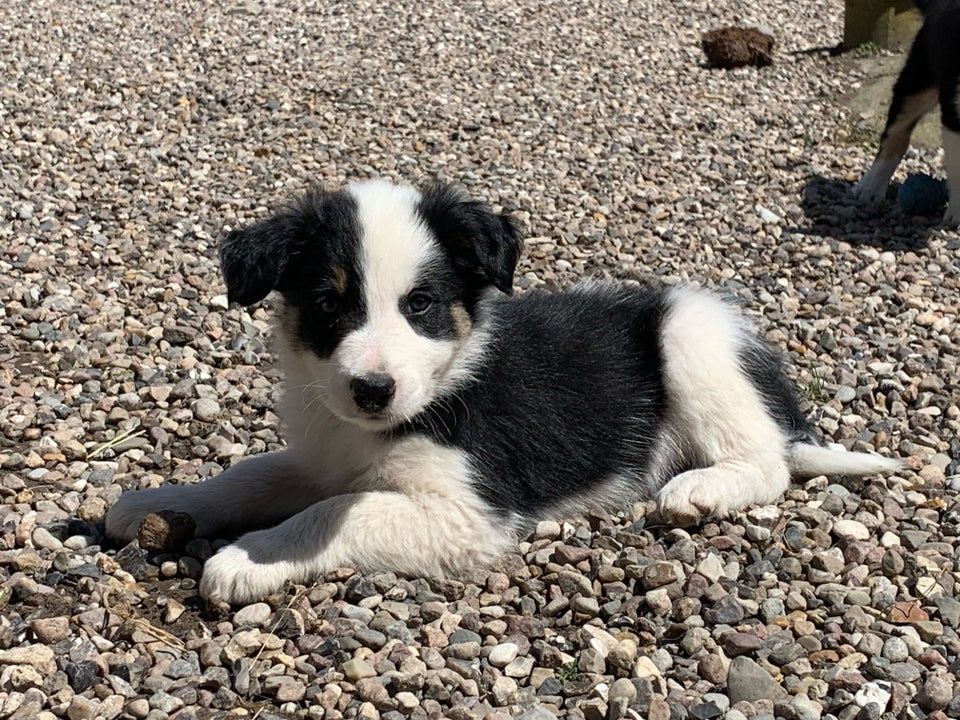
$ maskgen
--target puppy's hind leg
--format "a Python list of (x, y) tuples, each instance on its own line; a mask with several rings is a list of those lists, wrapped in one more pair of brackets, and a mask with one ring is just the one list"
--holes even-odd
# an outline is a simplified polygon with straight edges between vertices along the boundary
[(110, 509), (105, 520), (106, 536), (126, 543), (136, 537), (140, 523), (147, 514), (165, 509), (190, 514), (196, 523), (196, 536), (211, 537), (224, 530), (267, 526), (282, 521), (320, 499), (326, 490), (319, 481), (308, 474), (289, 450), (245, 459), (217, 476), (193, 485), (166, 485), (156, 488), (124, 493)]
[(661, 349), (668, 406), (668, 429), (688, 451), (694, 468), (667, 481), (657, 496), (662, 514), (677, 524), (692, 524), (709, 515), (725, 516), (749, 504), (773, 502), (789, 485), (789, 471), (786, 460), (787, 437), (767, 410), (762, 397), (742, 368), (741, 354), (746, 343), (756, 343), (750, 328), (734, 309), (706, 292), (681, 287), (670, 291), (670, 306), (661, 328)]
[(919, 49), (920, 42), (916, 42), (895, 85), (886, 123), (881, 139), (879, 151), (871, 167), (854, 189), (854, 196), (868, 202), (878, 202), (883, 199), (892, 176), (909, 146), (912, 130), (923, 116), (937, 105), (939, 95), (933, 74), (926, 59), (926, 53)]

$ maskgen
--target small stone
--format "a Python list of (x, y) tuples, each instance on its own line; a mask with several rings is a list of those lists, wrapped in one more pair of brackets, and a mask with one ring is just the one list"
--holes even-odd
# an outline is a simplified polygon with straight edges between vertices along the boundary
[(608, 706), (606, 702), (600, 698), (590, 698), (578, 704), (578, 708), (583, 714), (585, 720), (606, 720), (608, 712)]
[(350, 681), (355, 682), (361, 679), (366, 678), (377, 677), (377, 673), (373, 666), (362, 659), (352, 659), (343, 663), (342, 668), (343, 673)]
[(618, 642), (616, 646), (609, 652), (606, 659), (608, 664), (617, 669), (628, 671), (633, 667), (637, 656), (638, 648), (637, 643), (631, 639), (625, 639)]
[(652, 590), (677, 581), (678, 577), (677, 570), (673, 563), (669, 562), (654, 562), (644, 568), (642, 579), (644, 588), (648, 590)]
[(644, 655), (639, 657), (634, 666), (632, 673), (632, 677), (640, 679), (648, 679), (653, 682), (655, 688), (664, 686), (662, 674), (660, 670), (650, 657)]
[(479, 643), (475, 642), (463, 642), (449, 645), (444, 651), (444, 655), (449, 658), (453, 658), (461, 660), (472, 660), (480, 655), (481, 647)]
[(420, 702), (416, 695), (407, 691), (397, 692), (394, 698), (397, 704), (398, 709), (405, 714), (410, 714), (415, 708), (419, 706)]
[(66, 714), (69, 720), (93, 720), (97, 713), (98, 704), (91, 700), (80, 695), (76, 695), (71, 699), (66, 711)]
[(578, 661), (578, 669), (584, 673), (590, 673), (598, 675), (603, 674), (606, 670), (606, 665), (604, 657), (595, 649), (588, 647), (581, 651)]
[(530, 675), (534, 667), (535, 663), (532, 657), (525, 656), (517, 658), (506, 666), (503, 671), (506, 676), (514, 678), (525, 678)]
[(515, 702), (517, 696), (518, 686), (515, 680), (505, 676), (500, 676), (494, 683), (491, 689), (491, 693), (496, 705), (502, 707), (510, 705)]
[(608, 701), (612, 704), (617, 698), (625, 698), (629, 706), (637, 699), (637, 688), (631, 680), (626, 678), (620, 678), (611, 685), (608, 694)]
[(45, 645), (33, 644), (0, 651), (0, 665), (28, 665), (35, 668), (41, 672), (52, 672), (56, 669), (54, 661), (55, 654), (53, 650)]
[(701, 657), (698, 663), (698, 670), (701, 677), (705, 680), (713, 684), (718, 685), (727, 681), (727, 665), (719, 655), (711, 653)]
[(243, 607), (234, 614), (233, 620), (235, 627), (248, 626), (259, 627), (265, 623), (272, 613), (271, 608), (267, 603), (259, 602)]
[(863, 684), (855, 694), (854, 701), (858, 706), (862, 708), (869, 704), (874, 704), (879, 707), (881, 712), (885, 711), (892, 696), (891, 687), (890, 683), (882, 680), (875, 680)]
[(703, 616), (710, 624), (721, 624), (734, 625), (739, 623), (743, 620), (745, 615), (743, 607), (739, 601), (731, 595), (724, 595), (710, 608), (703, 612)]
[(729, 632), (724, 635), (722, 639), (722, 643), (724, 650), (730, 658), (754, 652), (762, 647), (762, 640), (752, 633), (742, 632)]
[(491, 648), (488, 658), (489, 663), (494, 666), (502, 668), (509, 664), (517, 657), (519, 650), (518, 646), (513, 643), (502, 643)]
[(790, 699), (789, 707), (793, 716), (793, 720), (820, 720), (822, 715), (822, 708), (812, 702), (806, 694), (801, 693)]
[(369, 677), (367, 678), (362, 678), (356, 682), (356, 687), (357, 693), (360, 699), (365, 702), (370, 702), (377, 706), (383, 705), (389, 698), (389, 693), (383, 682), (380, 678)]
[(960, 600), (947, 596), (942, 596), (935, 599), (934, 602), (939, 612), (940, 617), (943, 623), (951, 627), (956, 629), (960, 628)]
[(150, 708), (148, 700), (144, 698), (137, 698), (132, 700), (127, 704), (125, 709), (127, 713), (139, 720), (146, 718), (150, 710)]
[(221, 412), (220, 404), (216, 401), (208, 398), (200, 398), (195, 402), (193, 410), (197, 419), (206, 422), (213, 422), (217, 420)]
[(561, 544), (554, 549), (554, 551), (557, 562), (575, 565), (590, 558), (594, 552), (591, 547), (580, 547)]
[(99, 673), (99, 668), (95, 662), (89, 660), (85, 660), (77, 663), (67, 662), (64, 666), (64, 671), (67, 676), (70, 686), (75, 692), (80, 693), (86, 690), (93, 685), (97, 678)]
[(47, 645), (53, 644), (65, 639), (70, 635), (70, 622), (68, 617), (50, 617), (31, 621), (30, 628), (38, 640)]
[(728, 673), (727, 682), (729, 698), (732, 704), (744, 701), (751, 702), (762, 699), (778, 699), (784, 697), (786, 693), (767, 671), (753, 660), (744, 656), (733, 658)]
[(574, 611), (582, 615), (586, 615), (590, 617), (596, 616), (600, 611), (599, 601), (594, 597), (585, 597), (581, 596), (574, 599), (572, 606)]
[(905, 662), (909, 657), (909, 649), (905, 641), (899, 637), (894, 636), (889, 638), (884, 642), (881, 654), (883, 657), (892, 662)]
[(947, 706), (953, 698), (953, 684), (950, 679), (939, 674), (931, 674), (924, 683), (917, 694), (916, 700), (923, 710), (929, 712), (935, 710), (941, 710)]
[(539, 521), (534, 532), (534, 538), (542, 540), (553, 540), (559, 538), (561, 535), (561, 527), (558, 522), (549, 520)]
[(867, 540), (871, 535), (869, 529), (862, 523), (856, 520), (844, 519), (834, 521), (832, 533), (842, 540), (851, 541), (860, 541)]
[(671, 611), (673, 604), (668, 591), (666, 588), (659, 588), (649, 591), (645, 594), (645, 600), (649, 608), (655, 615), (662, 616), (667, 614)]

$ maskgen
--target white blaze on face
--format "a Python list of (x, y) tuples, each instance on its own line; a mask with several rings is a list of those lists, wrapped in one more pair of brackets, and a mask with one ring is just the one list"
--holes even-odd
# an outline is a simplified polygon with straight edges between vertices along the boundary
[(392, 424), (418, 412), (431, 400), (438, 381), (449, 366), (456, 349), (455, 342), (427, 338), (417, 333), (401, 313), (401, 300), (415, 288), (424, 271), (441, 251), (417, 211), (420, 195), (414, 188), (395, 186), (385, 182), (373, 181), (349, 186), (347, 190), (356, 199), (361, 242), (359, 261), (367, 319), (363, 326), (345, 337), (333, 354), (334, 376), (331, 380), (332, 399), (342, 414), (359, 419), (350, 391), (350, 380), (372, 374), (389, 374), (396, 383), (395, 395), (381, 424)]

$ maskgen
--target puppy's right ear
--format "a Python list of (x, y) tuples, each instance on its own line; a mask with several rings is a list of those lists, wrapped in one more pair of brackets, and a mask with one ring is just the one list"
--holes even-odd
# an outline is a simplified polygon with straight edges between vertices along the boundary
[(272, 290), (281, 290), (283, 277), (290, 262), (300, 251), (303, 245), (305, 232), (310, 220), (307, 201), (271, 218), (251, 226), (232, 231), (224, 239), (219, 252), (221, 268), (226, 283), (229, 302), (247, 306), (263, 300)]

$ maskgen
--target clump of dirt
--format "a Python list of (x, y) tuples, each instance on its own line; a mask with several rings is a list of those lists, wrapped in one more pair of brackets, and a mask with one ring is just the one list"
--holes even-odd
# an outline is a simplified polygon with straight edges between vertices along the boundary
[(755, 28), (745, 28), (732, 26), (709, 31), (701, 36), (702, 47), (710, 64), (716, 67), (727, 69), (751, 65), (762, 68), (773, 63), (772, 55), (774, 44), (774, 37)]
[(140, 547), (149, 552), (158, 553), (166, 552), (171, 553), (181, 552), (189, 541), (193, 538), (196, 528), (196, 523), (190, 514), (168, 510), (162, 510), (157, 513), (151, 513), (144, 517), (138, 529), (138, 539)]

